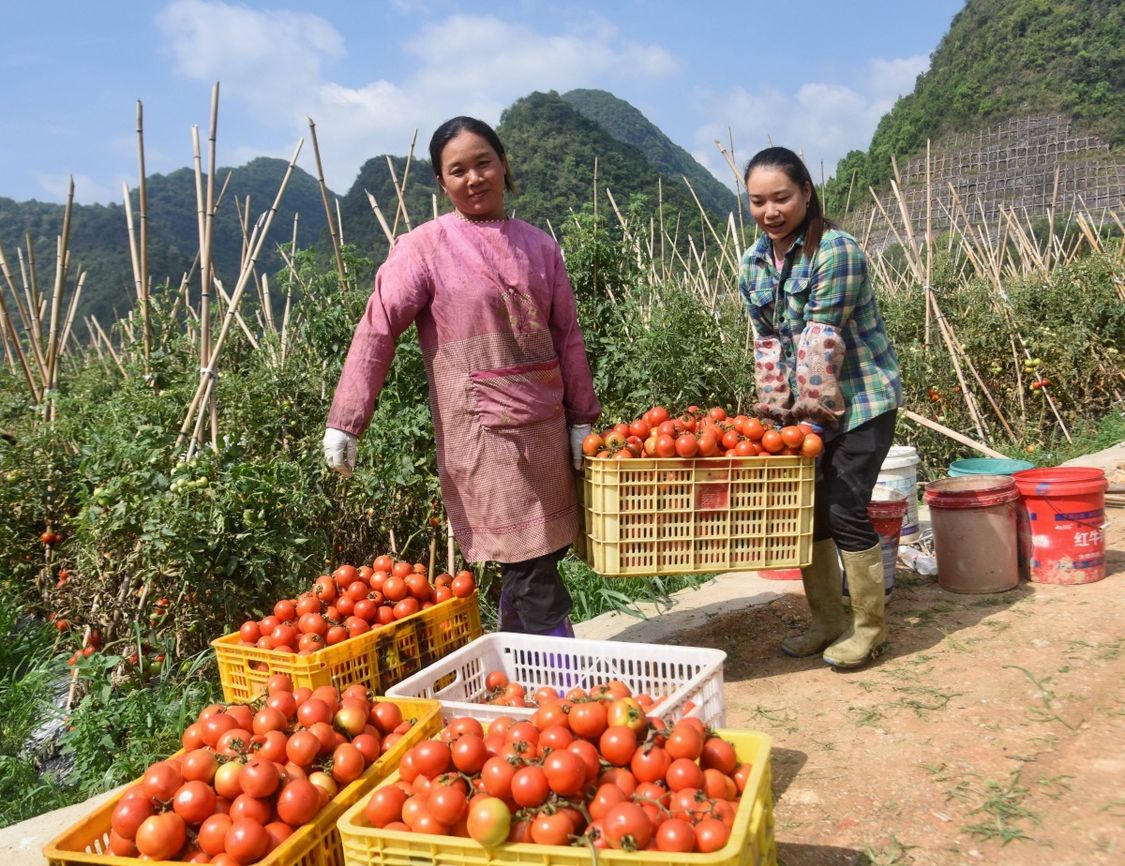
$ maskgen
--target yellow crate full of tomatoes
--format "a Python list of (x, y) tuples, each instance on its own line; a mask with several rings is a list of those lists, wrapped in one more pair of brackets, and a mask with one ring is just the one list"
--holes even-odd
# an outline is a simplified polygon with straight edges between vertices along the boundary
[(319, 576), (311, 589), (297, 598), (278, 600), (273, 612), (259, 620), (246, 620), (238, 632), (213, 640), (225, 701), (250, 701), (262, 691), (271, 674), (287, 674), (298, 688), (361, 683), (377, 694), (482, 635), (479, 605), (471, 572), (438, 575), (431, 585), (424, 574), (405, 563), (378, 556), (372, 566), (341, 565), (330, 575)]
[(719, 406), (704, 411), (693, 405), (675, 418), (658, 405), (628, 424), (622, 423), (587, 438), (582, 447), (586, 456), (583, 489), (585, 529), (585, 559), (594, 571), (606, 577), (679, 574), (802, 567), (811, 561), (815, 459), (823, 449), (823, 440), (807, 425), (783, 426), (742, 415), (731, 417)]
[[(136, 866), (145, 861), (181, 861), (226, 858), (226, 862), (272, 866), (337, 866), (343, 861), (337, 823), (343, 812), (396, 770), (403, 755), (418, 742), (433, 736), (441, 728), (438, 703), (425, 700), (350, 697), (330, 687), (337, 704), (322, 693), (290, 691), (292, 684), (278, 676), (281, 687), (272, 689), (263, 705), (210, 705), (184, 733), (182, 751), (150, 766), (142, 777), (50, 842), (43, 851), (50, 866)], [(358, 714), (369, 717), (368, 728), (357, 734), (345, 734)], [(323, 729), (340, 732), (332, 746), (319, 739)], [(320, 727), (303, 708), (306, 704), (326, 718)], [(286, 704), (272, 700), (280, 691), (295, 697)], [(301, 754), (309, 737), (322, 743)]]
[(698, 719), (683, 719), (670, 726), (641, 717), (629, 725), (608, 725), (595, 703), (573, 703), (569, 726), (547, 721), (494, 720), (485, 727), (471, 718), (453, 719), (437, 737), (417, 744), (404, 756), (398, 773), (389, 777), (341, 816), (339, 827), (346, 866), (412, 866), (421, 862), (440, 866), (521, 866), (596, 866), (600, 864), (670, 866), (775, 866), (777, 858), (770, 781), (770, 737), (757, 732), (707, 729)]

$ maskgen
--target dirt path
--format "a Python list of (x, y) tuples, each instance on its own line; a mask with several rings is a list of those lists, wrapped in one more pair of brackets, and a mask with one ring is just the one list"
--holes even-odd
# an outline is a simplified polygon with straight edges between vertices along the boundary
[(716, 609), (707, 622), (666, 636), (672, 643), (722, 648), (729, 655), (724, 669), (727, 726), (767, 731), (775, 740), (772, 758), (775, 828), (781, 866), (839, 866), (864, 863), (957, 866), (964, 864), (1083, 866), (1125, 863), (1125, 508), (1107, 510), (1107, 579), (1078, 587), (1023, 583), (1009, 592), (985, 595), (957, 594), (941, 590), (936, 579), (901, 570), (888, 609), (889, 649), (877, 664), (860, 671), (837, 674), (816, 659), (789, 660), (777, 650), (781, 638), (803, 629), (808, 613), (798, 582), (784, 581), (784, 594), (765, 604), (728, 612)]

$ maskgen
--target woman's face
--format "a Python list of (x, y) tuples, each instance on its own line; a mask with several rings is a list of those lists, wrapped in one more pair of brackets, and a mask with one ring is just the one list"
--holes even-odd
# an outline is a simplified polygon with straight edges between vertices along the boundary
[(796, 183), (782, 169), (763, 166), (753, 169), (746, 181), (751, 214), (762, 231), (775, 243), (792, 239), (805, 220), (812, 193), (811, 185), (806, 181), (804, 188)]
[(456, 210), (469, 219), (499, 219), (505, 216), (503, 197), (507, 164), (483, 137), (468, 131), (463, 131), (446, 143), (441, 152), (441, 183)]

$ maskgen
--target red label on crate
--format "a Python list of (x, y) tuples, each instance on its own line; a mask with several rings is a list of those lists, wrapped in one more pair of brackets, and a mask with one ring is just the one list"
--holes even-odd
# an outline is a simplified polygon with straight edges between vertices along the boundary
[(703, 484), (696, 487), (695, 506), (696, 511), (711, 511), (726, 510), (729, 506), (729, 490), (727, 484)]

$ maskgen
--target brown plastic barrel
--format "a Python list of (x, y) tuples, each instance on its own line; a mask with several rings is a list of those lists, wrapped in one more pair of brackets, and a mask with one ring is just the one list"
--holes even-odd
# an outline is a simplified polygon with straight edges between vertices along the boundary
[(991, 593), (1015, 589), (1019, 581), (1017, 528), (1020, 494), (1012, 476), (977, 475), (942, 479), (926, 484), (925, 501), (929, 505), (939, 586), (949, 591), (961, 593)]

